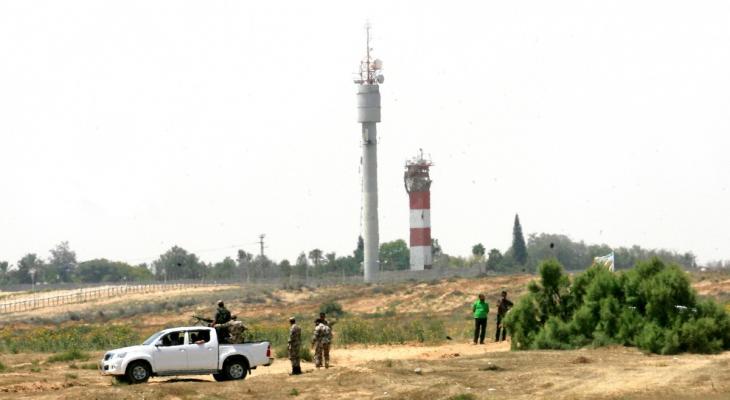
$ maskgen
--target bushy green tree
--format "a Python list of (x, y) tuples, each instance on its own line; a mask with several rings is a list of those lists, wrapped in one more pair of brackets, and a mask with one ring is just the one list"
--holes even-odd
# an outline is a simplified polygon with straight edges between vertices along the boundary
[(215, 263), (207, 272), (208, 278), (213, 279), (233, 279), (237, 277), (237, 263), (233, 259), (229, 257), (225, 257), (222, 261)]
[(200, 261), (194, 253), (190, 253), (178, 246), (174, 246), (169, 250), (160, 256), (160, 258), (153, 262), (153, 267), (157, 278), (167, 280), (190, 279), (200, 279), (206, 274), (206, 265)]
[(48, 270), (51, 274), (46, 274), (47, 281), (53, 281), (54, 274), (59, 282), (71, 282), (73, 279), (77, 268), (76, 253), (70, 249), (68, 242), (62, 242), (53, 249), (50, 250), (51, 256), (48, 263)]
[[(29, 253), (17, 262), (17, 269), (10, 272), (11, 281), (18, 283), (25, 283), (30, 284), (34, 280), (37, 282), (43, 282), (43, 275), (46, 265), (43, 260), (33, 253)], [(31, 276), (35, 273), (35, 277)]]
[(487, 270), (495, 271), (498, 270), (502, 262), (503, 257), (501, 252), (497, 249), (491, 249), (488, 254), (487, 259), (486, 266)]
[(404, 270), (410, 268), (410, 249), (404, 240), (400, 239), (394, 241), (382, 243), (380, 246), (379, 255), (380, 263), (383, 270)]
[(632, 345), (653, 353), (670, 354), (684, 351), (706, 353), (718, 352), (730, 348), (730, 317), (724, 309), (711, 300), (699, 302), (686, 274), (677, 266), (664, 264), (660, 259), (654, 259), (636, 264), (635, 268), (625, 272), (613, 273), (602, 267), (595, 266), (578, 275), (571, 282), (558, 261), (554, 259), (543, 262), (539, 267), (540, 280), (529, 284), (527, 293), (508, 314), (505, 322), (511, 331), (513, 349), (568, 349), (587, 345), (600, 346), (612, 344)]
[(150, 270), (144, 266), (132, 266), (124, 262), (112, 261), (105, 259), (95, 259), (93, 260), (85, 261), (79, 264), (76, 272), (77, 278), (80, 282), (94, 283), (99, 282), (142, 281), (151, 280), (153, 276)]

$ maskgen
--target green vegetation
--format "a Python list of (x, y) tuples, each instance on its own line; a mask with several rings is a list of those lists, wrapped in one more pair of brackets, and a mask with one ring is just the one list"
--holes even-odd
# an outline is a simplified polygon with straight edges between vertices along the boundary
[(47, 359), (47, 362), (51, 363), (73, 361), (78, 360), (85, 361), (90, 358), (89, 354), (76, 349), (72, 349), (64, 352), (55, 354)]
[(301, 393), (296, 388), (292, 388), (290, 392), (289, 393), (290, 396), (297, 396)]
[(65, 376), (66, 379), (76, 379), (78, 378), (78, 374), (72, 373), (66, 373)]
[(655, 259), (638, 263), (634, 269), (615, 274), (602, 267), (594, 267), (570, 280), (557, 260), (544, 261), (539, 268), (540, 282), (530, 282), (527, 293), (509, 313), (505, 321), (512, 333), (512, 349), (571, 349), (588, 345), (601, 346), (613, 344), (635, 346), (652, 353), (671, 354), (680, 352), (713, 353), (730, 348), (730, 315), (712, 300), (698, 300), (686, 273), (674, 265), (667, 266), (660, 259)]
[(342, 317), (345, 313), (341, 305), (333, 300), (331, 300), (322, 304), (319, 309), (319, 313), (325, 313), (329, 317), (333, 317), (337, 318)]
[(97, 326), (83, 325), (78, 325), (58, 328), (44, 328), (18, 329), (7, 327), (0, 329), (0, 351), (7, 352), (63, 352), (77, 349), (98, 350), (103, 350), (140, 343), (141, 341), (136, 331), (130, 325), (101, 325)]
[(527, 248), (522, 231), (522, 228), (519, 220), (519, 216), (515, 215), (513, 230), (513, 238), (511, 250), (513, 258), (517, 265), (524, 266), (527, 262), (528, 256), (528, 252)]
[(465, 394), (461, 394), (449, 397), (448, 400), (476, 400), (477, 398), (474, 394), (466, 393)]
[(444, 321), (426, 315), (408, 318), (386, 317), (379, 319), (367, 319), (356, 317), (340, 320), (335, 327), (336, 331), (336, 343), (347, 345), (356, 343), (371, 344), (400, 344), (408, 342), (418, 342), (437, 343), (443, 341), (447, 335)]
[(70, 364), (69, 367), (71, 369), (79, 369), (94, 370), (98, 369), (98, 365), (97, 364), (92, 362), (93, 363), (86, 363), (79, 365), (75, 363)]
[[(309, 347), (307, 341), (303, 340), (302, 344), (300, 347), (299, 355), (300, 359), (309, 362), (313, 361), (313, 356)], [(287, 344), (276, 346), (275, 351), (275, 355), (277, 358), (281, 358), (285, 359), (288, 358), (288, 348)]]
[(4, 372), (7, 368), (4, 363), (3, 364), (1, 360), (0, 363), (0, 372)]

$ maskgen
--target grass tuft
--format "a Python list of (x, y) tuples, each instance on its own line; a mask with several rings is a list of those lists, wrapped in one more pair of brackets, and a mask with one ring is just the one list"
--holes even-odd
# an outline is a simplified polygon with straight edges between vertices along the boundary
[(51, 356), (46, 361), (50, 363), (60, 362), (64, 362), (77, 360), (86, 361), (91, 357), (88, 354), (76, 349), (74, 349), (61, 353), (55, 354)]
[(448, 398), (448, 400), (475, 400), (477, 399), (475, 395), (469, 393), (465, 393), (463, 394), (459, 394)]

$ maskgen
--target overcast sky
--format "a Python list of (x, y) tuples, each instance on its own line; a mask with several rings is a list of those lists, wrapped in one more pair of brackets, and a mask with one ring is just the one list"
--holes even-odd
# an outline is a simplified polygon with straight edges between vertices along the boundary
[(206, 261), (218, 261), (239, 247), (256, 253), (259, 233), (266, 233), (266, 253), (277, 261), (316, 247), (343, 255), (353, 251), (360, 229), (360, 131), (356, 119), (354, 73), (364, 52), (364, 22), (373, 23), (374, 54), (385, 62), (379, 134), (380, 241), (408, 238), (408, 202), (403, 183), (403, 163), (421, 148), (432, 157), (432, 232), (448, 254), (468, 255), (474, 243), (505, 250), (510, 246), (513, 217), (519, 212), (525, 233), (562, 233), (587, 242), (694, 251), (701, 261), (730, 257), (730, 159), (730, 4), (726, 1), (490, 1), (486, 2), (206, 1), (42, 1), (0, 0), (0, 11), (0, 259), (13, 263), (30, 251), (44, 256), (60, 241), (69, 241), (80, 261), (100, 257), (137, 263), (151, 261), (175, 244), (196, 252)]

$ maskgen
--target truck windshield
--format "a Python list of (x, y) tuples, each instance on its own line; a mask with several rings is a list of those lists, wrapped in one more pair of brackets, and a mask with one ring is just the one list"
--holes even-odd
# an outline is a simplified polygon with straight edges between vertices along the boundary
[(161, 331), (154, 334), (147, 339), (143, 342), (143, 345), (149, 345), (154, 343), (164, 332), (165, 331)]

